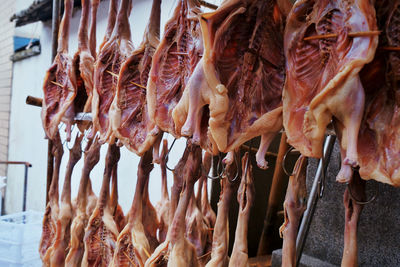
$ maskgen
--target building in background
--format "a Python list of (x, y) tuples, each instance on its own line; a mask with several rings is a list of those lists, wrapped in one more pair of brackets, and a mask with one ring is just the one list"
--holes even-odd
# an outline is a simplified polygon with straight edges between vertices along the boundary
[[(2, 8), (0, 12), (0, 25), (2, 25), (0, 32), (0, 161), (8, 161), (8, 148), (9, 126), (11, 95), (12, 73), (12, 68), (13, 64), (9, 57), (13, 54), (14, 43), (13, 39), (14, 35), (14, 23), (10, 21), (10, 14), (13, 14), (15, 9), (15, 0), (4, 0), (2, 3)], [(6, 176), (7, 172), (7, 165), (3, 164), (0, 164), (0, 176)]]

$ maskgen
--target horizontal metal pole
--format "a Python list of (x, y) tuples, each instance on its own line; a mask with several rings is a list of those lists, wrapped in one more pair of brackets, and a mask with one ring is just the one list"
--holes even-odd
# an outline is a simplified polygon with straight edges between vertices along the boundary
[(32, 167), (32, 164), (28, 162), (20, 161), (0, 161), (0, 164), (13, 165), (24, 165), (28, 167)]

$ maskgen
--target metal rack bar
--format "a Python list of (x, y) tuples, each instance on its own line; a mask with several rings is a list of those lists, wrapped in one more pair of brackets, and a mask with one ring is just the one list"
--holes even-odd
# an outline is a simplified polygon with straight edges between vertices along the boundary
[(26, 211), (27, 186), (28, 174), (28, 168), (33, 166), (32, 165), (32, 164), (28, 162), (20, 161), (0, 161), (0, 164), (13, 165), (24, 165), (25, 167), (24, 179), (23, 198), (23, 206), (22, 210), (25, 211)]
[(201, 5), (208, 8), (216, 10), (218, 7), (218, 6), (207, 2), (202, 0), (198, 1), (200, 2), (200, 6)]

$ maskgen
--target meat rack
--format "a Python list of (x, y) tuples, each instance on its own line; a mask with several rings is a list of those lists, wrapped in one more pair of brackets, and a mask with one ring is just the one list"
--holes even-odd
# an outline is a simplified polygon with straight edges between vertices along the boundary
[[(330, 156), (332, 152), (336, 137), (329, 128), (327, 131), (327, 136), (324, 143), (323, 156), (319, 161), (317, 170), (307, 202), (307, 208), (303, 216), (296, 242), (296, 249), (297, 253), (296, 260), (296, 266), (299, 266), (304, 246), (315, 210), (319, 198), (321, 198), (323, 194), (326, 170), (329, 164)], [(270, 153), (271, 156), (277, 157), (277, 163), (274, 172), (273, 183), (271, 186), (271, 192), (274, 190), (282, 190), (282, 182), (277, 180), (284, 168), (282, 166), (284, 155), (287, 149), (286, 139), (286, 135), (282, 132), (281, 144), (279, 148), (279, 153), (277, 154)], [(52, 62), (56, 56), (58, 41), (57, 39), (61, 17), (60, 8), (62, 0), (52, 0)], [(46, 192), (50, 191), (49, 190), (53, 174), (53, 168), (54, 158), (51, 152), (53, 144), (49, 139), (48, 144), (47, 176)], [(26, 104), (41, 107), (43, 99), (31, 96), (27, 96), (26, 100)], [(92, 115), (89, 113), (78, 113), (75, 117), (75, 121), (92, 121)], [(217, 9), (217, 6), (200, 0), (200, 4), (211, 9)], [(270, 192), (269, 203), (275, 197)], [(268, 220), (268, 208), (265, 220)], [(48, 196), (46, 193), (46, 205), (48, 201)], [(26, 187), (23, 191), (26, 192)]]

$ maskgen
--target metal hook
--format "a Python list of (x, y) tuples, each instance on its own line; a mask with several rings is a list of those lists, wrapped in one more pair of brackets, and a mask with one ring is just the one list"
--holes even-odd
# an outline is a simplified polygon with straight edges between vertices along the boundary
[[(253, 140), (252, 138), (248, 147), (248, 154), (247, 161), (245, 166), (244, 175), (245, 176), (247, 175), (248, 167), (250, 163), (250, 159), (251, 151), (253, 147)], [(237, 165), (237, 170), (235, 178), (231, 180), (228, 177), (228, 180), (232, 183), (233, 183), (238, 179), (239, 175), (239, 163), (237, 158), (235, 155), (235, 161)]]
[[(238, 179), (239, 175), (239, 163), (238, 158), (236, 155), (234, 156), (237, 167), (236, 175), (235, 176), (232, 180), (228, 178), (227, 178), (229, 182), (233, 183)], [(246, 166), (247, 168), (247, 163)]]
[(351, 188), (349, 183), (346, 183), (350, 197), (350, 198), (358, 204), (361, 205), (366, 205), (374, 201), (376, 198), (378, 194), (378, 187), (376, 187), (375, 193), (369, 200), (365, 201), (361, 201), (356, 199), (352, 193)]
[[(211, 176), (208, 174), (207, 173), (207, 178), (213, 180), (215, 180), (221, 178), (223, 173), (224, 173), (225, 169), (222, 163), (222, 157), (220, 152), (218, 155), (218, 157), (217, 170), (218, 174), (215, 176)], [(221, 173), (220, 171), (219, 173), (218, 171), (220, 170), (221, 166), (222, 165)], [(214, 161), (214, 157), (213, 156), (212, 161)], [(214, 164), (211, 165), (214, 166)]]
[(169, 171), (174, 172), (175, 169), (172, 169), (168, 167), (168, 158), (169, 154), (177, 139), (175, 137), (174, 140), (169, 148), (167, 153), (165, 157), (166, 163), (166, 167)]
[(286, 163), (287, 157), (290, 153), (290, 152), (294, 150), (294, 147), (292, 146), (290, 146), (288, 150), (286, 152), (283, 158), (282, 163), (282, 168), (284, 172), (288, 177), (289, 175), (289, 177), (294, 175), (294, 173), (290, 172), (287, 171), (286, 167)]

